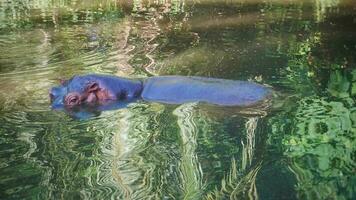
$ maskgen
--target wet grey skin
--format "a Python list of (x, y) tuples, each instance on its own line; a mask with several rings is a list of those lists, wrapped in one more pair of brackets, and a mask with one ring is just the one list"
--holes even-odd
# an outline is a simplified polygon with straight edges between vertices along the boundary
[(102, 105), (108, 102), (117, 101), (130, 101), (140, 99), (151, 102), (159, 102), (167, 104), (182, 104), (190, 102), (201, 102), (214, 105), (223, 106), (249, 107), (255, 105), (264, 100), (271, 97), (272, 91), (269, 87), (249, 81), (241, 81), (202, 77), (186, 76), (163, 76), (151, 77), (144, 80), (130, 79), (108, 75), (90, 74), (89, 75), (75, 76), (67, 81), (63, 81), (61, 86), (53, 87), (50, 92), (50, 96), (52, 104), (52, 108), (58, 108), (63, 107), (70, 108), (82, 105)]

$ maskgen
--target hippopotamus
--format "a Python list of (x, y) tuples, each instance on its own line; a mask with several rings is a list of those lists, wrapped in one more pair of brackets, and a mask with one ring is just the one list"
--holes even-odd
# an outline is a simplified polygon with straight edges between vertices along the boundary
[(109, 75), (93, 74), (87, 75), (77, 75), (66, 81), (61, 81), (61, 85), (50, 90), (50, 97), (53, 109), (59, 108), (72, 109), (79, 106), (86, 106), (91, 107), (108, 105), (112, 102), (123, 102), (120, 106), (124, 105), (133, 101), (140, 99), (151, 102), (158, 102), (168, 104), (182, 104), (190, 102), (199, 102), (213, 105), (222, 106), (251, 107), (271, 97), (272, 92), (271, 88), (266, 86), (249, 81), (228, 80), (224, 79), (202, 77), (190, 76), (157, 76), (144, 79), (131, 79)]

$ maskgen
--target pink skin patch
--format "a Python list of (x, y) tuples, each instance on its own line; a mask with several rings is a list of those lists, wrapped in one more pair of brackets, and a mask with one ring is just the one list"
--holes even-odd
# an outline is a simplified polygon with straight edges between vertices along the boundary
[(98, 100), (96, 95), (93, 93), (89, 93), (87, 97), (86, 98), (86, 102), (90, 104), (92, 104), (96, 103), (97, 99)]
[(80, 105), (84, 102), (87, 104), (95, 104), (99, 103), (99, 104), (112, 100), (116, 100), (116, 98), (109, 94), (111, 93), (107, 90), (103, 90), (99, 88), (96, 90), (87, 92), (82, 95), (76, 92), (70, 93), (66, 96), (65, 101), (65, 105), (68, 107), (73, 107), (79, 105)]
[(96, 92), (96, 96), (100, 102), (101, 101), (116, 100), (116, 98), (112, 95), (111, 95), (109, 91), (105, 89), (101, 89)]

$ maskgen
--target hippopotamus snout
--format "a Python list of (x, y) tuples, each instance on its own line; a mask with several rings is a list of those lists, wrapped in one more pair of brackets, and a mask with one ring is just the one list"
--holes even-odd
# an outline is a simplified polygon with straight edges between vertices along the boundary
[(56, 109), (58, 108), (62, 108), (64, 104), (63, 103), (63, 96), (64, 96), (66, 92), (66, 88), (61, 86), (57, 87), (53, 87), (49, 92), (50, 101), (52, 106), (52, 108)]

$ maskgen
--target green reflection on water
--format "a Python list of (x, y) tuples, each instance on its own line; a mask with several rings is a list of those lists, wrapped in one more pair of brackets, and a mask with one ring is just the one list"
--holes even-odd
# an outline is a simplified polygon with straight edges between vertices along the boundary
[[(0, 1), (0, 199), (176, 199), (354, 199), (356, 191), (355, 171), (356, 93), (356, 54), (355, 3), (346, 0), (288, 1), (260, 1), (256, 0), (234, 1), (125, 1), (118, 0), (92, 1), (13, 1)], [(137, 102), (122, 110), (103, 112), (100, 116), (84, 121), (74, 120), (64, 114), (49, 110), (48, 91), (61, 78), (68, 78), (74, 75), (94, 72), (133, 77), (170, 74), (193, 75), (255, 81), (271, 85), (281, 96), (273, 102), (272, 110), (251, 113), (223, 108), (208, 108), (198, 104), (175, 106), (143, 102)]]

